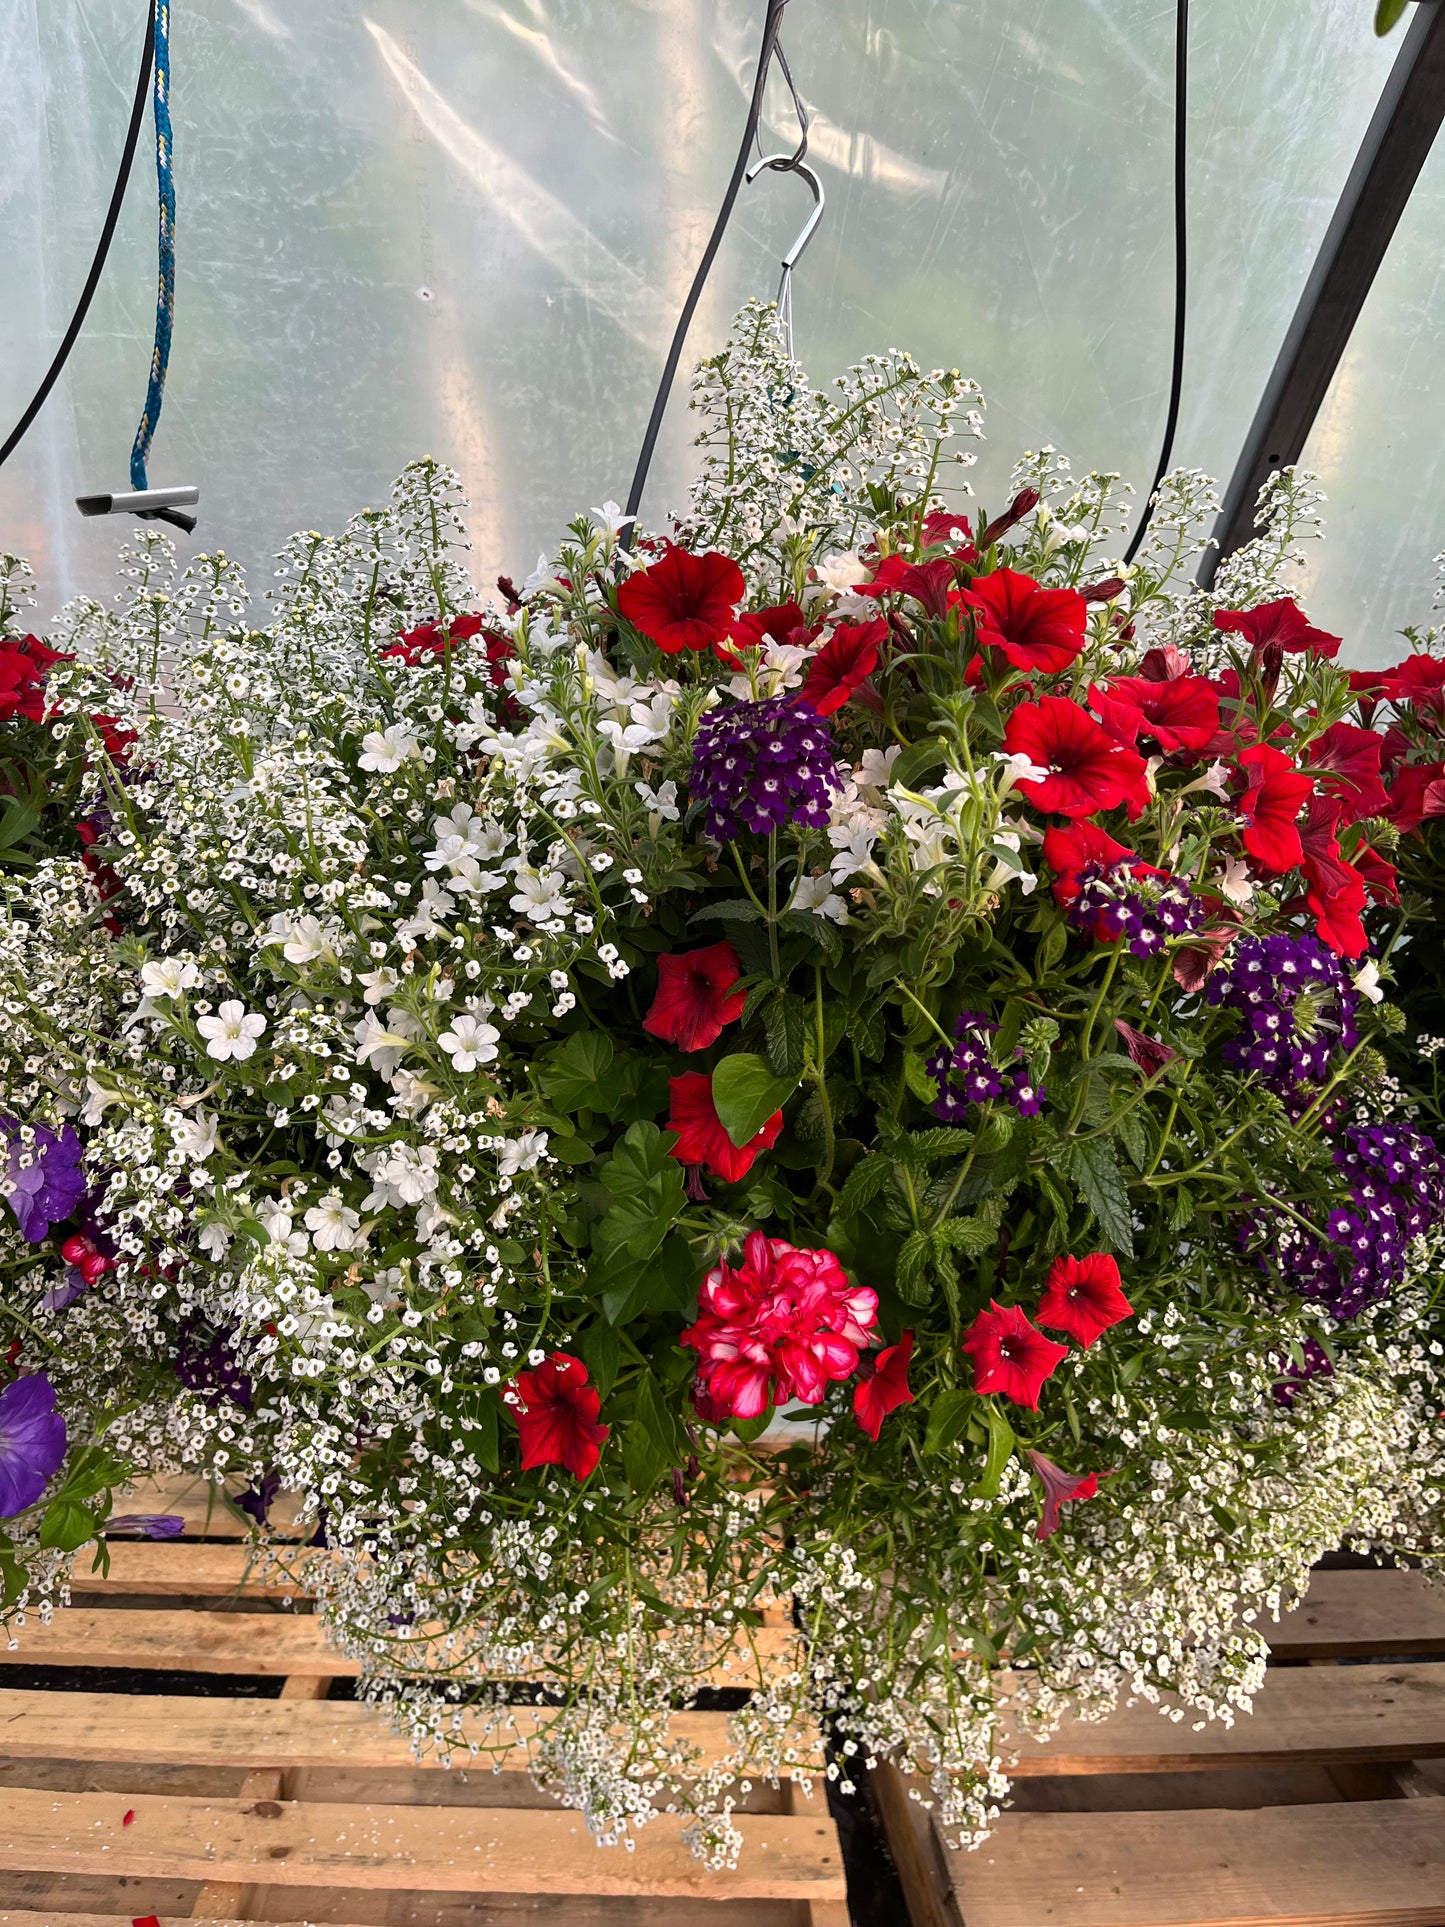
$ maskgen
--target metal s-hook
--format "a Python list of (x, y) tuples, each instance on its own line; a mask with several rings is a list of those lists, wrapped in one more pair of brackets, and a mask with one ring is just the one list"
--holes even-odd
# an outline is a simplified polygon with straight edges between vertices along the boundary
[(779, 326), (790, 358), (794, 355), (792, 300), (792, 279), (793, 271), (820, 223), (825, 207), (825, 193), (820, 179), (811, 167), (799, 157), (806, 149), (806, 128), (798, 154), (762, 157), (748, 168), (746, 178), (750, 185), (761, 171), (769, 170), (796, 174), (806, 182), (813, 194), (814, 206), (804, 226), (782, 259), (782, 272), (776, 299)]

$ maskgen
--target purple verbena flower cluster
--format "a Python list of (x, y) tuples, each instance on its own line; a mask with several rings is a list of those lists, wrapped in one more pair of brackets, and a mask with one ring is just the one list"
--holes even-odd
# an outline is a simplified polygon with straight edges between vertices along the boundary
[(931, 1107), (934, 1115), (948, 1124), (965, 1120), (969, 1106), (1002, 1097), (1021, 1115), (1027, 1117), (1039, 1114), (1046, 1094), (1043, 1088), (1032, 1083), (1023, 1067), (1002, 1070), (994, 1063), (992, 1040), (999, 1026), (980, 1012), (961, 1012), (954, 1025), (957, 1042), (952, 1048), (942, 1047), (927, 1060), (926, 1069), (939, 1087), (939, 1095)]
[(1314, 1378), (1334, 1376), (1334, 1366), (1321, 1344), (1313, 1338), (1305, 1338), (1301, 1345), (1302, 1361), (1291, 1356), (1276, 1361), (1280, 1367), (1280, 1375), (1273, 1391), (1275, 1402), (1288, 1408), (1294, 1404), (1302, 1388)]
[(1208, 1001), (1239, 1013), (1241, 1028), (1223, 1047), (1224, 1062), (1239, 1070), (1256, 1075), (1266, 1087), (1283, 1096), (1294, 1095), (1300, 1085), (1325, 1082), (1337, 1051), (1351, 1049), (1359, 1039), (1355, 1019), (1359, 999), (1334, 953), (1313, 935), (1277, 935), (1241, 938), (1228, 967), (1209, 979)]
[(810, 706), (779, 698), (736, 704), (705, 715), (694, 740), (691, 785), (693, 797), (705, 805), (705, 833), (719, 842), (732, 841), (745, 829), (764, 835), (794, 821), (818, 828), (827, 825), (831, 795), (843, 787), (831, 728)]
[(32, 1244), (44, 1240), (52, 1226), (71, 1217), (85, 1193), (86, 1181), (82, 1171), (83, 1146), (74, 1128), (66, 1124), (58, 1134), (44, 1125), (22, 1126), (13, 1119), (0, 1119), (0, 1192), (12, 1208), (23, 1236)]
[(1204, 908), (1187, 886), (1169, 875), (1150, 875), (1141, 865), (1088, 865), (1080, 874), (1080, 889), (1068, 912), (1069, 921), (1101, 942), (1125, 941), (1132, 955), (1144, 959), (1160, 953), (1169, 941), (1192, 934), (1204, 924)]

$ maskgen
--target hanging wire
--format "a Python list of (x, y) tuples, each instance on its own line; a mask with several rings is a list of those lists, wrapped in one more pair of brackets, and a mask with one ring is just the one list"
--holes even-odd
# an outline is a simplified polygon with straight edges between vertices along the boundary
[(129, 176), (138, 145), (151, 78), (156, 26), (156, 0), (150, 0), (139, 76), (122, 156), (102, 230), (82, 293), (54, 358), (37, 391), (0, 450), (0, 466), (8, 459), (38, 415), (61, 373), (78, 338), (96, 292), (115, 232)]
[(800, 129), (799, 143), (791, 155), (764, 156), (757, 141), (759, 157), (748, 167), (745, 178), (749, 185), (765, 170), (797, 174), (805, 181), (813, 195), (814, 208), (799, 235), (782, 259), (782, 271), (776, 298), (777, 320), (780, 335), (790, 359), (794, 357), (792, 273), (822, 219), (825, 205), (824, 189), (815, 171), (805, 161), (809, 137), (809, 118), (779, 38), (776, 44), (775, 55), (785, 79)]
[[(630, 520), (620, 534), (619, 545), (625, 553), (631, 550), (637, 515), (665, 411), (690, 325), (738, 195), (748, 173), (749, 154), (759, 130), (766, 82), (778, 49), (778, 32), (788, 0), (768, 0), (760, 51), (744, 134), (718, 215), (690, 287), (674, 333), (646, 429), (625, 508)], [(807, 120), (784, 60), (782, 67), (800, 114), (803, 141), (793, 162), (799, 166), (806, 151)]]
[(1176, 0), (1175, 86), (1174, 91), (1174, 234), (1175, 276), (1173, 346), (1169, 403), (1159, 460), (1144, 509), (1124, 557), (1125, 563), (1132, 563), (1150, 523), (1159, 485), (1169, 467), (1179, 417), (1185, 352), (1187, 277), (1187, 210), (1188, 0)]
[(154, 55), (154, 115), (159, 216), (158, 237), (158, 290), (154, 343), (147, 392), (130, 459), (130, 476), (133, 490), (148, 490), (147, 459), (161, 411), (172, 336), (175, 294), (175, 262), (174, 239), (176, 208), (172, 162), (172, 131), (169, 111), (170, 69), (169, 30), (170, 0), (152, 0)]

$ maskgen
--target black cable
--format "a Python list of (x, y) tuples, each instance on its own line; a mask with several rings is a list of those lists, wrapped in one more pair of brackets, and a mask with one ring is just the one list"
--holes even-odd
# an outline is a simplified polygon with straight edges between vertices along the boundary
[(75, 344), (100, 281), (117, 224), (131, 167), (136, 153), (148, 97), (154, 48), (155, 20), (155, 0), (150, 0), (141, 67), (125, 146), (105, 222), (84, 289), (56, 355), (37, 392), (0, 450), (0, 466), (5, 462), (22, 439), (46, 401)]
[(1169, 466), (1179, 416), (1185, 353), (1187, 278), (1187, 202), (1188, 0), (1176, 0), (1175, 106), (1174, 153), (1174, 218), (1175, 278), (1173, 346), (1170, 394), (1164, 434), (1157, 469), (1139, 522), (1123, 559), (1131, 564), (1151, 520), (1156, 492)]
[[(672, 342), (648, 423), (626, 505), (626, 514), (636, 517), (665, 410), (696, 306), (719, 248), (748, 165), (749, 152), (759, 125), (767, 77), (774, 55), (781, 18), (788, 0), (768, 0), (761, 48), (745, 132), (719, 214), (689, 290)], [(619, 545), (626, 553), (631, 551), (635, 520), (622, 531)]]

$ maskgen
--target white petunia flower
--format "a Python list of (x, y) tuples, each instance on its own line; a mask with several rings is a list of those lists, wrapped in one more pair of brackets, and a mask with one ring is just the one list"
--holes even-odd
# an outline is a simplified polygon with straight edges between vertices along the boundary
[(360, 1220), (358, 1213), (346, 1205), (338, 1193), (332, 1192), (323, 1197), (319, 1204), (307, 1210), (304, 1222), (319, 1250), (336, 1252), (352, 1250), (356, 1246)]
[(418, 739), (400, 724), (392, 724), (379, 731), (368, 732), (362, 739), (362, 752), (358, 760), (360, 769), (384, 774), (394, 772), (416, 756), (419, 746)]
[(232, 1242), (231, 1233), (225, 1225), (216, 1219), (204, 1224), (199, 1231), (197, 1241), (203, 1252), (213, 1260), (218, 1261), (222, 1258)]
[(902, 751), (901, 745), (894, 745), (884, 750), (870, 748), (864, 751), (861, 761), (854, 772), (854, 779), (860, 788), (887, 789), (890, 783), (893, 766)]
[(560, 894), (565, 881), (560, 872), (546, 867), (540, 871), (519, 868), (515, 876), (516, 893), (508, 900), (510, 908), (537, 924), (564, 915), (568, 907), (566, 899)]
[(399, 986), (400, 978), (397, 972), (389, 967), (383, 966), (375, 970), (359, 974), (358, 981), (365, 986), (364, 1001), (368, 1006), (377, 1005), (393, 994)]
[(511, 1177), (520, 1172), (535, 1168), (545, 1153), (549, 1135), (544, 1131), (527, 1130), (517, 1140), (505, 1140), (498, 1146), (498, 1168), (500, 1177)]
[(303, 1257), (309, 1249), (310, 1241), (305, 1231), (295, 1228), (292, 1216), (283, 1206), (263, 1211), (259, 1214), (259, 1221), (266, 1231), (271, 1243), (283, 1249), (293, 1258)]
[(1050, 773), (1048, 768), (1037, 764), (1024, 752), (1011, 753), (995, 752), (992, 759), (1003, 766), (1001, 773), (1001, 789), (1007, 789), (1020, 782), (1043, 782)]
[(171, 1123), (171, 1131), (174, 1142), (184, 1157), (191, 1163), (201, 1163), (213, 1155), (218, 1148), (215, 1117), (199, 1108), (193, 1115), (180, 1115)]
[(817, 576), (820, 583), (828, 590), (835, 593), (844, 593), (868, 581), (873, 571), (854, 551), (845, 551), (822, 559), (817, 565)]
[(500, 1033), (495, 1027), (473, 1016), (459, 1015), (453, 1021), (451, 1028), (440, 1035), (438, 1041), (440, 1047), (451, 1059), (454, 1070), (466, 1074), (497, 1058)]
[(839, 885), (855, 874), (863, 874), (880, 881), (881, 874), (873, 860), (873, 849), (877, 833), (866, 825), (830, 828), (829, 835), (835, 849), (831, 862), (832, 880)]
[(85, 1104), (80, 1114), (82, 1123), (93, 1127), (99, 1125), (108, 1106), (126, 1101), (123, 1094), (100, 1085), (93, 1077), (88, 1075), (86, 1080), (87, 1092)]
[(614, 542), (623, 530), (635, 522), (636, 516), (625, 513), (617, 502), (609, 499), (602, 504), (591, 508), (589, 514), (594, 524), (605, 532), (610, 542)]
[(167, 958), (143, 964), (141, 968), (141, 984), (146, 997), (150, 999), (173, 998), (199, 986), (202, 980), (200, 971), (194, 963), (175, 958)]
[(634, 784), (635, 791), (649, 812), (651, 833), (656, 836), (663, 821), (675, 822), (681, 819), (677, 801), (678, 793), (676, 782), (669, 779), (663, 783), (654, 791), (646, 782), (638, 781)]
[(219, 1062), (246, 1060), (254, 1054), (257, 1040), (266, 1030), (266, 1018), (258, 1013), (248, 1013), (240, 1000), (227, 1000), (220, 1005), (216, 1014), (200, 1017), (197, 1028), (206, 1041), (207, 1056)]
[(1368, 959), (1352, 979), (1355, 990), (1371, 1001), (1378, 1004), (1383, 1000), (1384, 992), (1380, 985), (1379, 971), (1374, 959)]
[(1224, 873), (1218, 880), (1220, 890), (1224, 897), (1232, 903), (1242, 906), (1249, 904), (1254, 894), (1254, 885), (1249, 876), (1247, 864), (1240, 858), (1230, 856), (1225, 859)]
[(287, 961), (299, 966), (322, 960), (335, 961), (335, 952), (318, 919), (312, 915), (303, 915), (293, 923), (282, 913), (271, 919), (272, 936), (268, 940), (269, 944), (282, 943), (283, 955)]
[(821, 917), (827, 917), (839, 924), (850, 921), (845, 899), (832, 892), (832, 878), (826, 875), (803, 878), (799, 883), (792, 899), (792, 907), (795, 911), (808, 912)]

